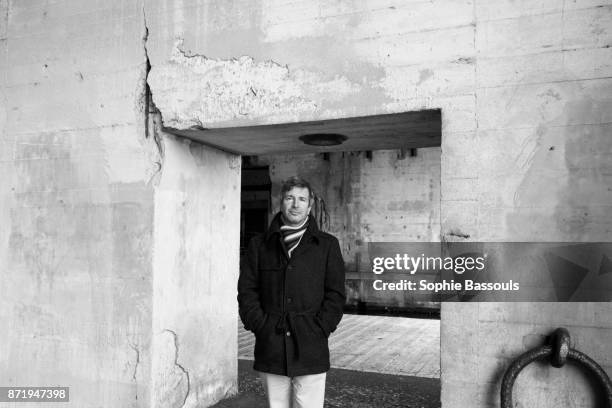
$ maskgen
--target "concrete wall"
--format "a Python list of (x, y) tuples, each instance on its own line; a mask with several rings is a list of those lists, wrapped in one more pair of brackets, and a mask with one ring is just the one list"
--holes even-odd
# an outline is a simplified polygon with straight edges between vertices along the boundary
[[(0, 316), (9, 328), (0, 334), (0, 382), (6, 385), (55, 381), (73, 386), (73, 404), (80, 406), (146, 406), (155, 402), (210, 401), (232, 387), (231, 369), (217, 371), (217, 362), (187, 365), (180, 352), (199, 357), (196, 345), (218, 346), (225, 338), (198, 341), (197, 323), (186, 322), (180, 312), (193, 305), (210, 312), (191, 291), (182, 306), (169, 315), (158, 312), (184, 288), (167, 266), (180, 256), (168, 249), (160, 259), (151, 251), (163, 244), (157, 230), (162, 208), (202, 226), (217, 225), (188, 211), (177, 211), (178, 202), (155, 189), (167, 168), (154, 133), (146, 131), (146, 56), (153, 67), (147, 79), (166, 125), (179, 128), (274, 123), (442, 108), (441, 233), (444, 239), (501, 240), (609, 240), (612, 221), (611, 155), (612, 73), (611, 2), (549, 0), (538, 2), (466, 0), (414, 1), (207, 1), (85, 2), (73, 0), (48, 2), (0, 0), (0, 131), (0, 275)], [(567, 324), (583, 350), (602, 360), (610, 354), (605, 305), (561, 304), (553, 307), (482, 304), (464, 320), (456, 320), (460, 305), (447, 304), (442, 308), (443, 349), (451, 350), (458, 327), (473, 327), (467, 346), (490, 344), (491, 359), (528, 346), (521, 339), (547, 331), (541, 320)], [(490, 404), (496, 391), (488, 385), (499, 380), (475, 357), (453, 366), (448, 354), (442, 361), (443, 405), (458, 406), (478, 389), (477, 407)], [(197, 184), (193, 180), (198, 160), (187, 155), (188, 148), (177, 143), (175, 154), (185, 158), (185, 187), (178, 178), (167, 181), (168, 190), (194, 195), (221, 181), (217, 196), (232, 198), (230, 188), (240, 176), (229, 157), (206, 151), (203, 173), (219, 171), (222, 177)], [(526, 373), (524, 405), (538, 405), (538, 389), (553, 393), (581, 380), (572, 372), (555, 384), (537, 373)], [(186, 282), (232, 285), (236, 275), (227, 274), (221, 282), (197, 275), (191, 263), (201, 259), (196, 246), (189, 247)], [(222, 307), (223, 322), (212, 331), (233, 335), (234, 299), (230, 296)], [(195, 231), (186, 227), (186, 234), (165, 226), (175, 242), (189, 242)], [(209, 197), (210, 220), (222, 216), (215, 194)], [(456, 378), (475, 371), (484, 373), (458, 388)], [(196, 396), (187, 395), (186, 372), (192, 372)], [(475, 329), (486, 319), (494, 319), (495, 330)], [(231, 270), (231, 246), (223, 248), (229, 260), (223, 267)], [(559, 403), (573, 404), (572, 397), (563, 393)], [(161, 388), (151, 393), (149, 377)], [(151, 362), (152, 346), (162, 354)], [(161, 282), (172, 283), (166, 296)], [(179, 174), (183, 161), (173, 160)]]
[(207, 406), (237, 391), (237, 313), (236, 288), (239, 266), (240, 157), (166, 135), (164, 139), (164, 170), (155, 194), (153, 288), (152, 407)]
[(604, 238), (610, 233), (610, 220), (606, 215), (612, 192), (600, 186), (610, 184), (609, 168), (610, 74), (610, 35), (606, 28), (612, 17), (612, 6), (606, 1), (569, 2), (550, 0), (543, 3), (473, 1), (469, 0), (352, 2), (275, 0), (253, 3), (246, 1), (223, 3), (186, 1), (178, 5), (151, 3), (147, 10), (151, 30), (147, 47), (153, 66), (149, 80), (166, 125), (178, 128), (261, 124), (440, 108), (443, 112), (442, 173), (442, 205), (443, 233), (465, 235), (481, 240), (570, 238), (579, 240)]
[[(608, 374), (612, 373), (612, 354), (609, 349), (612, 342), (612, 306), (608, 303), (585, 303), (571, 304), (549, 303), (447, 303), (442, 305), (443, 320), (441, 325), (442, 399), (443, 407), (499, 407), (501, 379), (507, 367), (521, 354), (546, 342), (546, 337), (558, 327), (567, 327), (571, 337), (571, 347), (585, 353), (599, 363)], [(575, 364), (570, 363), (559, 369), (552, 367), (547, 361), (529, 364), (520, 374), (513, 389), (514, 406), (556, 407), (561, 406), (588, 407), (606, 406), (601, 397), (602, 391), (594, 377), (589, 376)]]
[(235, 282), (238, 274), (239, 158), (180, 142), (159, 133), (158, 121), (146, 92), (147, 57), (144, 45), (147, 37), (142, 2), (0, 2), (0, 249), (0, 318), (4, 324), (0, 334), (0, 383), (4, 386), (71, 386), (70, 403), (56, 406), (119, 407), (188, 406), (211, 403), (236, 389), (236, 350), (225, 343), (236, 334)]
[[(549, 0), (541, 2), (466, 0), (424, 1), (290, 1), (272, 0), (254, 3), (246, 1), (216, 2), (149, 3), (147, 8), (151, 29), (148, 47), (153, 66), (149, 81), (166, 125), (177, 128), (250, 125), (344, 117), (435, 108), (442, 109), (441, 208), (441, 232), (444, 240), (518, 241), (586, 241), (609, 240), (611, 228), (612, 184), (610, 127), (612, 107), (612, 30), (612, 4), (608, 1), (577, 1)], [(466, 306), (479, 309), (457, 321), (462, 305), (446, 304), (442, 307), (443, 349), (451, 350), (463, 327), (472, 328), (464, 345), (472, 348), (490, 343), (487, 351), (494, 360), (531, 346), (521, 339), (539, 337), (550, 328), (539, 323), (549, 316), (552, 325), (567, 324), (586, 352), (603, 359), (610, 350), (603, 345), (611, 323), (598, 317), (606, 307), (586, 304), (528, 305), (483, 304)], [(487, 370), (474, 352), (455, 363), (448, 353), (442, 360), (443, 406), (493, 405), (499, 371)], [(580, 375), (570, 370), (559, 382), (548, 381), (547, 373), (525, 373), (523, 405), (538, 405), (544, 392), (555, 393), (580, 382)], [(558, 404), (573, 404), (574, 395), (562, 392)], [(477, 330), (485, 315), (495, 330)]]
[(144, 107), (142, 103), (146, 65), (142, 43), (143, 29), (141, 5), (110, 1), (92, 6), (82, 2), (1, 2), (0, 7), (0, 316), (0, 383), (4, 386), (71, 386), (71, 406), (88, 407), (111, 406), (148, 407), (151, 333), (152, 287), (153, 188), (148, 182), (156, 168), (152, 160), (155, 149), (144, 136)]

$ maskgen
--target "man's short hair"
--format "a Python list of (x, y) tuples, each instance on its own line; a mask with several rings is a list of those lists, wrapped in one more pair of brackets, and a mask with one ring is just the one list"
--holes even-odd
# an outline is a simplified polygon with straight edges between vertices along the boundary
[(293, 187), (303, 188), (307, 188), (309, 192), (310, 203), (314, 200), (314, 192), (309, 182), (302, 178), (297, 176), (293, 176), (283, 182), (281, 189), (281, 199), (283, 198), (286, 192), (290, 191)]

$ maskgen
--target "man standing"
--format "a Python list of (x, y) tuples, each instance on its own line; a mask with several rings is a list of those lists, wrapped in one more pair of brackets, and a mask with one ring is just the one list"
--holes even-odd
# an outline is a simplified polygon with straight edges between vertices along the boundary
[(254, 369), (260, 372), (271, 408), (323, 408), (326, 372), (330, 369), (328, 337), (336, 328), (342, 317), (345, 300), (345, 282), (344, 264), (338, 241), (335, 237), (319, 230), (310, 212), (314, 194), (308, 182), (296, 176), (286, 181), (281, 188), (281, 211), (276, 215), (267, 231), (251, 239), (246, 257), (242, 265), (238, 285), (239, 313), (245, 328), (254, 332), (256, 337)]

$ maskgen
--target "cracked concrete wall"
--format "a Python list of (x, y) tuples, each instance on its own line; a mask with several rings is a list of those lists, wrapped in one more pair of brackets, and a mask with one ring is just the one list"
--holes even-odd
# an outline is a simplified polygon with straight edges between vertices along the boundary
[[(71, 387), (71, 406), (87, 407), (112, 406), (116, 407), (185, 406), (207, 403), (233, 392), (236, 380), (235, 350), (224, 344), (221, 350), (216, 339), (236, 337), (235, 283), (238, 254), (238, 188), (215, 195), (229, 201), (226, 220), (236, 231), (206, 221), (215, 215), (216, 203), (200, 205), (214, 189), (210, 177), (191, 184), (200, 172), (239, 183), (239, 160), (201, 150), (195, 145), (187, 149), (198, 165), (185, 168), (190, 162), (168, 160), (174, 167), (163, 176), (166, 147), (175, 158), (174, 146), (184, 146), (170, 137), (166, 142), (158, 131), (161, 119), (148, 90), (147, 30), (143, 2), (110, 1), (98, 6), (78, 1), (50, 2), (0, 2), (0, 222), (0, 316), (7, 327), (0, 335), (0, 382), (4, 385), (63, 385)], [(165, 270), (170, 252), (163, 244), (171, 229), (162, 211), (170, 211), (178, 190), (187, 201), (198, 195), (196, 211), (204, 210), (193, 227), (177, 224), (191, 235), (183, 236), (179, 262)], [(210, 248), (237, 256), (219, 265), (211, 258)], [(179, 217), (190, 218), (180, 207), (172, 208)], [(205, 286), (199, 291), (195, 281), (201, 274)], [(213, 360), (207, 351), (213, 351), (223, 359)], [(194, 289), (191, 299), (182, 284)], [(210, 242), (227, 242), (227, 246), (217, 247)], [(184, 273), (174, 282), (171, 273)], [(173, 282), (179, 284), (177, 292), (171, 292)], [(176, 389), (165, 386), (176, 380)]]
[[(502, 2), (497, 16), (490, 1), (454, 0), (426, 2), (382, 2), (286, 1), (271, 0), (260, 2), (235, 1), (222, 5), (211, 2), (186, 1), (177, 6), (162, 2), (147, 3), (152, 28), (149, 49), (153, 64), (149, 80), (167, 126), (178, 128), (251, 125), (441, 108), (443, 113), (442, 204), (444, 235), (452, 231), (481, 240), (569, 238), (579, 240), (602, 239), (610, 232), (610, 219), (605, 215), (610, 192), (598, 186), (611, 182), (591, 174), (590, 168), (606, 169), (609, 150), (608, 138), (610, 70), (610, 32), (605, 28), (612, 18), (610, 1), (565, 2), (552, 0), (536, 5)], [(581, 165), (580, 158), (600, 151), (589, 166)], [(552, 213), (559, 222), (550, 222)]]
[[(150, 83), (167, 125), (178, 128), (253, 125), (440, 108), (442, 112), (441, 229), (444, 240), (520, 241), (609, 241), (612, 224), (611, 122), (612, 68), (612, 5), (609, 0), (528, 2), (473, 0), (411, 1), (294, 1), (268, 0), (255, 3), (244, 0), (225, 2), (151, 2), (146, 5), (152, 22)], [(442, 310), (443, 341), (442, 378), (444, 406), (462, 406), (464, 400), (475, 406), (492, 406), (496, 372), (486, 370), (491, 358), (503, 358), (505, 349), (525, 350), (520, 338), (542, 335), (548, 327), (517, 321), (541, 308), (537, 304), (527, 306), (478, 304), (479, 312), (457, 319), (458, 305), (444, 304)], [(589, 304), (562, 304), (544, 309), (544, 316), (567, 316), (561, 319), (579, 339), (595, 339), (582, 344), (599, 351), (598, 333), (607, 339), (610, 322), (600, 320), (601, 310)], [(464, 346), (492, 343), (488, 357), (473, 353), (462, 359), (452, 344), (457, 336), (480, 321), (479, 314), (492, 315), (499, 332), (475, 330)], [(581, 380), (574, 371), (552, 385), (539, 373), (526, 373), (525, 389), (535, 395), (523, 403), (542, 403), (533, 390), (560, 391)], [(559, 403), (574, 403), (566, 393)], [(466, 373), (483, 373), (468, 380)]]
[(113, 1), (92, 5), (81, 1), (47, 2), (0, 2), (0, 282), (0, 317), (4, 327), (0, 334), (0, 383), (6, 386), (71, 386), (70, 403), (57, 406), (101, 407), (147, 407), (149, 398), (152, 286), (153, 187), (147, 183), (154, 165), (149, 158), (149, 141), (144, 139), (144, 110), (141, 102), (146, 66), (142, 43), (142, 4)]
[(236, 285), (239, 267), (240, 189), (240, 157), (166, 135), (164, 139), (164, 168), (155, 193), (154, 273), (153, 288), (152, 407), (191, 407), (208, 406), (237, 391), (237, 320)]
[[(49, 379), (74, 386), (73, 403), (82, 406), (143, 406), (161, 400), (178, 405), (218, 397), (233, 386), (230, 373), (214, 368), (233, 360), (228, 355), (194, 368), (206, 356), (192, 349), (200, 333), (171, 307), (172, 317), (162, 314), (183, 286), (175, 282), (167, 299), (158, 281), (178, 279), (163, 259), (181, 259), (164, 248), (158, 228), (165, 220), (156, 209), (168, 208), (173, 216), (182, 216), (173, 199), (153, 186), (163, 182), (165, 163), (156, 140), (146, 136), (146, 47), (152, 68), (148, 76), (155, 102), (167, 126), (234, 126), (442, 108), (441, 231), (446, 239), (608, 241), (612, 222), (610, 161), (612, 4), (599, 0), (530, 2), (470, 0), (402, 1), (185, 1), (106, 2), (102, 5), (73, 0), (58, 2), (0, 2), (0, 135), (0, 275), (0, 316), (9, 328), (0, 334), (0, 381), (6, 385), (44, 383)], [(521, 339), (540, 336), (547, 328), (530, 321), (561, 315), (572, 332), (596, 358), (611, 354), (596, 338), (608, 339), (610, 322), (600, 317), (609, 311), (589, 304), (566, 304), (543, 308), (543, 315), (518, 324), (519, 319), (537, 312), (539, 306), (481, 304), (478, 313), (457, 318), (458, 305), (443, 305), (442, 378), (444, 406), (459, 406), (462, 397), (479, 406), (491, 405), (495, 375), (485, 370), (490, 358), (504, 358), (504, 350), (520, 351), (530, 344)], [(220, 171), (218, 195), (236, 203), (229, 189), (238, 175), (226, 158), (208, 150), (204, 173)], [(224, 318), (210, 322), (214, 334), (234, 335), (235, 297), (227, 295), (214, 306)], [(526, 374), (525, 390), (558, 391), (579, 380), (574, 372), (553, 385), (536, 373)], [(473, 328), (464, 345), (492, 344), (488, 355), (471, 354), (472, 359), (460, 359), (452, 344), (469, 327)], [(205, 228), (224, 211), (216, 198), (205, 205), (211, 212), (197, 223)], [(493, 317), (499, 331), (477, 331), (481, 312)], [(210, 277), (214, 287), (233, 289), (235, 274)], [(156, 378), (162, 391), (177, 385), (169, 394), (151, 392), (149, 378)], [(161, 353), (152, 372), (151, 342)], [(209, 338), (205, 343), (215, 350), (221, 340)], [(189, 159), (185, 169), (176, 168), (195, 178)], [(189, 267), (188, 281), (202, 279)], [(166, 256), (153, 259), (152, 246)], [(188, 148), (170, 140), (178, 152)], [(148, 37), (143, 22), (143, 5), (148, 24)], [(179, 180), (170, 190), (183, 191)], [(479, 373), (479, 377), (466, 379), (465, 373)], [(183, 236), (167, 226), (170, 236)], [(209, 304), (201, 309), (211, 319)], [(197, 305), (194, 293), (185, 298)]]

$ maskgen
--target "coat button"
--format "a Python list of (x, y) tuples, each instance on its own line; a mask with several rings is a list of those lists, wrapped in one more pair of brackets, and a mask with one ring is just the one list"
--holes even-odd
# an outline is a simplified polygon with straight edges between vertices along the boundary
[(291, 334), (288, 330), (286, 333), (287, 338), (288, 337), (292, 336), (291, 335)]
[(292, 303), (292, 298), (290, 297), (287, 298), (287, 303)]
[(291, 265), (288, 265), (287, 268), (287, 270), (292, 270), (293, 269)]

